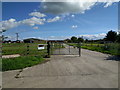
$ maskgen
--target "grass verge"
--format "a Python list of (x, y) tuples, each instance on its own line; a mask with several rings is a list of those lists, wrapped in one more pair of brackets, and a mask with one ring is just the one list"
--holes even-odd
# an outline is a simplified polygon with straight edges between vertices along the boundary
[(2, 71), (14, 70), (18, 69), (22, 69), (27, 67), (31, 67), (32, 66), (43, 62), (44, 61), (46, 60), (41, 56), (20, 56), (22, 57), (12, 58), (6, 59), (2, 59)]
[(27, 49), (28, 51), (27, 46), (29, 46), (29, 55), (44, 55), (46, 53), (46, 49), (44, 50), (40, 50), (39, 52), (37, 48), (39, 43), (27, 43), (29, 44), (25, 43), (9, 43), (11, 44), (7, 43), (5, 44), (4, 42), (3, 44), (2, 51), (2, 55), (10, 55), (15, 54), (26, 55), (28, 53)]
[[(109, 54), (113, 55), (120, 56), (120, 43), (115, 43), (101, 44), (93, 44), (95, 43), (91, 44), (87, 44), (86, 43), (82, 44), (81, 48), (90, 50), (95, 51), (96, 51)], [(78, 44), (74, 43), (70, 43), (69, 45), (73, 46), (77, 46), (78, 48)]]

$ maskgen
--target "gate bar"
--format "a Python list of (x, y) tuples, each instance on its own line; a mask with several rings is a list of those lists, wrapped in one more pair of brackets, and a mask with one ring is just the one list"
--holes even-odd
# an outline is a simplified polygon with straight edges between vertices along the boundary
[(70, 53), (70, 44), (69, 46), (69, 55)]
[(79, 58), (81, 55), (81, 42), (78, 43), (79, 53)]

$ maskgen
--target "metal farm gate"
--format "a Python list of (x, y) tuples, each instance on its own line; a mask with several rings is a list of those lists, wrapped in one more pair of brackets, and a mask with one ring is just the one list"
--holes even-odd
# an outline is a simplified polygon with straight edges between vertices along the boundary
[(70, 46), (70, 45), (63, 42), (50, 42), (50, 54), (53, 55), (77, 55), (81, 56), (81, 49), (79, 44), (79, 47), (75, 46)]

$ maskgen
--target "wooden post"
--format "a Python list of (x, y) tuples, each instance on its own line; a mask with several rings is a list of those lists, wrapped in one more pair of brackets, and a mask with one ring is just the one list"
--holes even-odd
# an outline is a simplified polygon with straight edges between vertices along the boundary
[(59, 53), (60, 55), (60, 51), (61, 45), (59, 41), (59, 43)]
[(46, 57), (50, 57), (50, 42), (48, 40), (47, 45), (47, 50), (48, 56)]
[(29, 53), (29, 44), (27, 44), (27, 56)]
[(78, 43), (79, 53), (79, 58), (81, 55), (81, 42)]
[(50, 45), (50, 54), (52, 54), (53, 48), (53, 42), (51, 42)]
[(70, 44), (69, 46), (69, 55), (70, 53)]

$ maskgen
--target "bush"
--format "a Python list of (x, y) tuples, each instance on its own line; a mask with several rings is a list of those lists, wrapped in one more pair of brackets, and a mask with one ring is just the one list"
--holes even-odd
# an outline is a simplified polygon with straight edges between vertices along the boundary
[(2, 71), (6, 71), (11, 70), (21, 69), (35, 65), (40, 63), (45, 60), (40, 56), (20, 56), (22, 57), (12, 58), (6, 59), (2, 59)]

